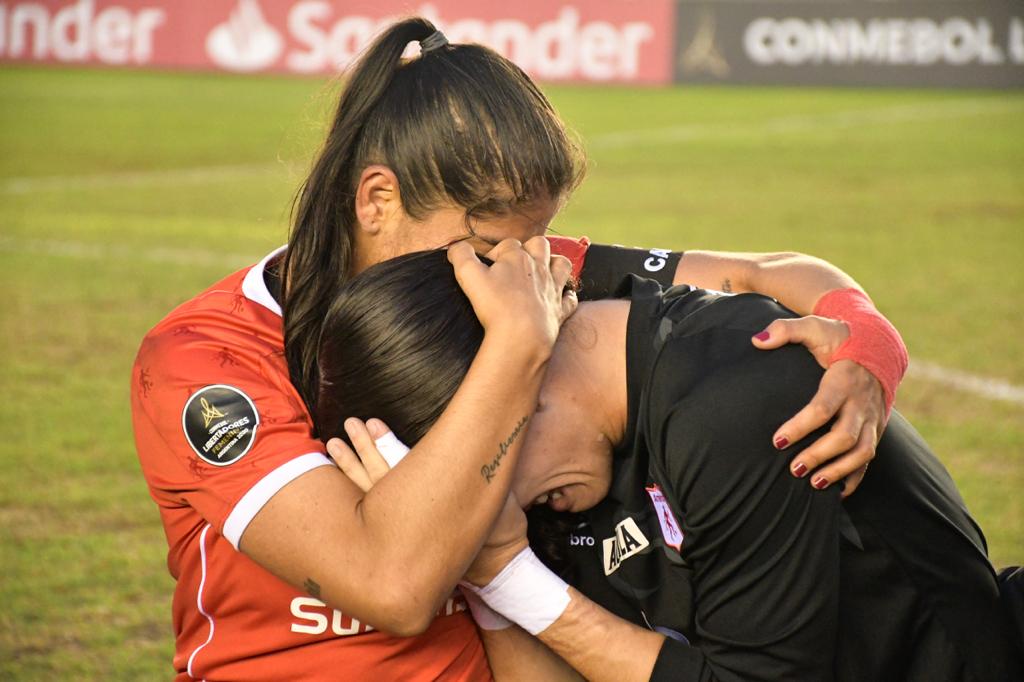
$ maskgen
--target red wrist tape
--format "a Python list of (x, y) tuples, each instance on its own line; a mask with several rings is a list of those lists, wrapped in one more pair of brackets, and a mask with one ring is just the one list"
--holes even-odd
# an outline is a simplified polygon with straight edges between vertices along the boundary
[(552, 255), (560, 255), (569, 259), (572, 264), (572, 275), (575, 280), (579, 280), (581, 276), (588, 247), (590, 246), (590, 241), (587, 237), (575, 238), (551, 235), (547, 237), (551, 248)]
[(868, 296), (855, 288), (830, 290), (818, 300), (813, 312), (819, 316), (842, 321), (849, 326), (849, 336), (831, 357), (830, 364), (845, 359), (851, 360), (867, 369), (878, 379), (884, 391), (887, 414), (891, 411), (896, 391), (907, 369), (909, 361), (907, 350), (899, 333), (889, 321), (879, 313)]

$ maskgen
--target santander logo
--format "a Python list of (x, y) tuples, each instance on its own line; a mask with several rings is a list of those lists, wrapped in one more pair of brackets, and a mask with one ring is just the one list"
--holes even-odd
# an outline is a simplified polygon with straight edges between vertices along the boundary
[[(654, 39), (656, 32), (653, 24), (643, 20), (615, 23), (601, 19), (584, 20), (576, 6), (555, 4), (548, 7), (555, 10), (554, 16), (535, 24), (514, 17), (514, 13), (489, 20), (472, 16), (443, 20), (437, 7), (424, 3), (415, 13), (425, 16), (446, 33), (451, 42), (478, 42), (490, 46), (511, 59), (531, 74), (546, 79), (559, 80), (576, 78), (595, 81), (634, 80), (641, 72), (640, 58), (643, 46)], [(346, 11), (345, 3), (320, 0), (299, 0), (289, 7), (283, 21), (275, 27), (265, 17), (258, 0), (238, 0), (227, 20), (215, 26), (206, 37), (206, 53), (213, 63), (224, 69), (239, 72), (251, 72), (278, 68), (297, 73), (328, 72), (347, 67), (378, 32), (395, 20), (395, 16), (368, 16)]]
[(239, 0), (238, 4), (225, 22), (214, 27), (208, 35), (205, 44), (207, 54), (214, 63), (223, 68), (234, 71), (245, 72), (257, 71), (269, 67), (278, 59), (284, 49), (284, 41), (279, 32), (272, 27), (265, 19), (258, 0)]
[(481, 43), (508, 57), (533, 76), (543, 80), (624, 81), (667, 82), (671, 76), (671, 0), (626, 3), (619, 0), (520, 0), (516, 3), (471, 2), (467, 0), (375, 0), (371, 3), (344, 0), (99, 0), (0, 0), (0, 62), (51, 62), (196, 68), (214, 67), (233, 72), (331, 73), (348, 66), (381, 30), (397, 18), (393, 11), (427, 16), (454, 43)]

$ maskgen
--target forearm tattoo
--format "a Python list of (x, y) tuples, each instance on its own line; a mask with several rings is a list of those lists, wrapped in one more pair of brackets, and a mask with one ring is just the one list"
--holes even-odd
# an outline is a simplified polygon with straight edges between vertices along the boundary
[(730, 278), (725, 278), (722, 283), (721, 287), (721, 291), (728, 293), (733, 293), (732, 284)]
[(528, 415), (522, 417), (508, 436), (499, 446), (498, 452), (490, 463), (484, 465), (481, 469), (481, 474), (487, 483), (490, 483), (500, 466), (503, 459), (524, 428), (529, 419)]

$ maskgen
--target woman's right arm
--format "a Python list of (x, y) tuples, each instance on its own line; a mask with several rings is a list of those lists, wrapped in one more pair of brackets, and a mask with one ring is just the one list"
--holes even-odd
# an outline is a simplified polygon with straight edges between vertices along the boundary
[[(839, 542), (839, 496), (836, 490), (816, 491), (788, 474), (786, 454), (776, 452), (767, 436), (779, 415), (802, 401), (813, 391), (821, 372), (804, 350), (790, 346), (770, 355), (749, 349), (744, 360), (719, 369), (667, 413), (658, 441), (666, 443), (667, 477), (672, 491), (687, 491), (678, 506), (685, 509), (683, 556), (692, 570), (694, 598), (693, 646), (672, 640), (619, 619), (571, 588), (568, 607), (537, 637), (589, 679), (709, 682), (724, 680), (826, 679), (831, 669), (838, 619)], [(526, 541), (479, 555), (470, 577), (476, 585), (489, 585)], [(515, 603), (515, 593), (490, 604)], [(793, 447), (803, 448), (818, 435), (818, 431)], [(772, 376), (787, 376), (787, 382), (766, 382)], [(729, 332), (740, 336), (735, 345), (746, 344), (743, 332)], [(503, 613), (515, 622), (517, 613)], [(587, 583), (576, 586), (587, 592)]]
[[(522, 246), (508, 239), (490, 253), (495, 265), (486, 269), (467, 244), (456, 244), (448, 252), (457, 276), (485, 329), (484, 341), (465, 380), (439, 420), (396, 469), (365, 495), (335, 467), (320, 467), (302, 475), (276, 493), (255, 516), (241, 537), (239, 548), (264, 568), (330, 605), (344, 605), (345, 612), (380, 629), (403, 636), (423, 632), (476, 555), (506, 498), (522, 437), (535, 408), (542, 375), (561, 321), (573, 311), (575, 298), (561, 296), (570, 268), (566, 259), (551, 259), (546, 240), (535, 239)], [(353, 435), (365, 445), (371, 438), (363, 428)]]

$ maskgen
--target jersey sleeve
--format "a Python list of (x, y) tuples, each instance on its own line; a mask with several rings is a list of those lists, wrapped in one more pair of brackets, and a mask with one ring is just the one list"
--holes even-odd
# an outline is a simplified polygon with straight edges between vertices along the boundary
[(574, 238), (555, 235), (549, 235), (547, 239), (550, 245), (552, 254), (560, 255), (569, 259), (572, 265), (572, 274), (574, 278), (579, 279), (583, 269), (587, 251), (590, 245), (590, 240), (586, 237)]
[(591, 244), (587, 250), (580, 278), (580, 298), (584, 300), (596, 300), (613, 296), (624, 279), (630, 275), (634, 275), (658, 281), (663, 287), (672, 286), (677, 266), (683, 254), (663, 249), (649, 249), (596, 244)]
[(673, 286), (676, 269), (683, 253), (662, 249), (651, 249), (595, 244), (585, 237), (577, 239), (558, 236), (548, 236), (552, 252), (569, 258), (573, 265), (573, 274), (580, 282), (579, 296), (581, 300), (596, 300), (612, 297), (624, 279), (630, 275), (636, 275), (658, 281), (664, 287)]
[[(793, 451), (777, 453), (770, 441), (776, 427), (806, 403), (815, 390), (820, 371), (807, 353), (798, 347), (789, 347), (763, 354), (754, 349), (725, 365), (716, 365), (713, 373), (667, 411), (660, 435), (666, 454), (666, 477), (681, 511), (683, 535), (681, 556), (693, 569), (694, 634), (691, 645), (670, 640), (664, 645), (652, 679), (724, 680), (830, 680), (838, 622), (839, 542), (839, 499), (837, 490), (815, 491), (805, 480), (793, 477), (787, 469)], [(817, 431), (793, 448), (806, 447), (821, 434)], [(749, 343), (746, 332), (729, 344)], [(721, 348), (721, 338), (712, 345)]]
[(133, 369), (132, 414), (138, 455), (153, 496), (161, 507), (191, 507), (236, 547), (248, 523), (272, 496), (291, 481), (315, 467), (334, 464), (325, 456), (323, 444), (312, 437), (306, 410), (284, 372), (284, 361), (268, 347), (254, 347), (252, 340), (217, 338), (186, 325), (160, 333), (152, 333), (144, 340)]

